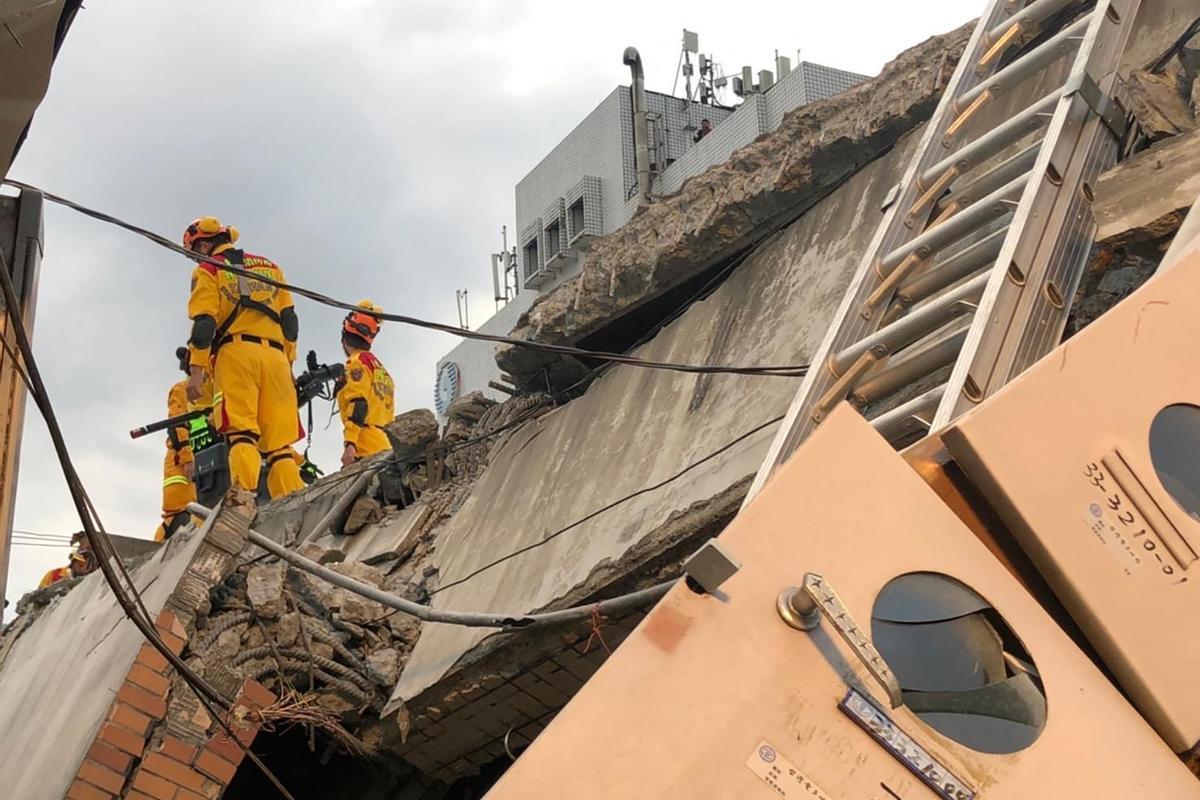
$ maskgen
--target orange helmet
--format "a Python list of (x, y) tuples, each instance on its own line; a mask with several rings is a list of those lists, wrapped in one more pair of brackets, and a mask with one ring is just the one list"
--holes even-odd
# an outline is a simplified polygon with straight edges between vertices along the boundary
[(239, 234), (237, 228), (223, 225), (218, 218), (211, 216), (199, 217), (188, 225), (183, 234), (182, 243), (185, 249), (192, 250), (195, 243), (224, 233), (228, 234), (231, 243), (237, 241)]
[[(381, 322), (376, 316), (358, 311), (352, 311), (346, 317), (343, 324), (343, 332), (360, 337), (370, 346), (379, 331)], [(359, 308), (378, 313), (382, 313), (382, 309), (367, 299), (356, 304)]]

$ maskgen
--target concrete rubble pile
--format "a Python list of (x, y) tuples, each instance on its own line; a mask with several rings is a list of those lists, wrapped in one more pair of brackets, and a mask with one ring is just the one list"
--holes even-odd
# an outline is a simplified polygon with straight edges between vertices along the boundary
[[(310, 575), (250, 547), (236, 571), (210, 592), (208, 606), (197, 615), (197, 635), (186, 653), (197, 672), (218, 683), (230, 685), (254, 678), (277, 694), (314, 694), (319, 705), (359, 738), (364, 752), (376, 752), (398, 741), (397, 725), (381, 723), (379, 716), (421, 631), (420, 621)], [(475, 477), (486, 467), (490, 449), (504, 436), (482, 437), (549, 410), (545, 396), (526, 396), (498, 404), (474, 392), (459, 399), (447, 413), (448, 423), (441, 438), (432, 413), (422, 408), (401, 415), (387, 428), (394, 450), (381, 458), (402, 466), (379, 470), (348, 510), (338, 532), (295, 545), (298, 553), (343, 575), (416, 602), (428, 603), (438, 572), (428, 564), (434, 529), (462, 504)], [(422, 510), (420, 521), (395, 547), (361, 561), (346, 556), (354, 543), (382, 532), (415, 506)], [(258, 522), (267, 522), (281, 513), (273, 504), (260, 509)], [(337, 476), (316, 483), (303, 494), (323, 491)]]

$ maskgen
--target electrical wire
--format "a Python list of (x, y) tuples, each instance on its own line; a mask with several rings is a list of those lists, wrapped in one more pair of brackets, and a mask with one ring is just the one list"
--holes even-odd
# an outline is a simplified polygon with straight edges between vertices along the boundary
[[(0, 288), (16, 340), (19, 359), (7, 339), (0, 334), (0, 341), (26, 385), (46, 425), (53, 447), (86, 538), (95, 554), (100, 571), (126, 617), (135, 625), (145, 638), (172, 666), (209, 712), (286, 800), (296, 800), (258, 756), (242, 743), (226, 718), (218, 709), (229, 711), (233, 704), (214, 687), (197, 674), (161, 638), (121, 560), (103, 526), (75, 468), (32, 351), (32, 347), (19, 314), (21, 305), (11, 278), (6, 257), (0, 250)], [(121, 575), (128, 581), (128, 587), (121, 584)]]
[(780, 415), (747, 431), (723, 446), (683, 468), (666, 479), (638, 490), (609, 503), (594, 511), (549, 534), (536, 542), (513, 551), (484, 565), (464, 576), (445, 584), (430, 592), (430, 597), (467, 582), (481, 574), (507, 561), (545, 545), (562, 535), (607, 512), (637, 497), (659, 489), (677, 480), (686, 474), (722, 454), (753, 435), (783, 420), (784, 416)]
[[(339, 587), (424, 621), (470, 627), (521, 629), (554, 625), (591, 618), (597, 614), (619, 614), (660, 599), (677, 581), (666, 581), (647, 588), (585, 605), (551, 611), (531, 613), (466, 612), (438, 609), (414, 602), (337, 572), (305, 557), (251, 529), (248, 538), (249, 542), (290, 563), (297, 568)], [(212, 514), (211, 510), (192, 502), (188, 507), (191, 512), (202, 516)]]
[(19, 189), (39, 192), (45, 199), (93, 218), (125, 229), (193, 261), (209, 264), (232, 274), (250, 278), (333, 308), (367, 314), (378, 319), (442, 332), (469, 339), (487, 341), (551, 353), (604, 361), (644, 368), (698, 374), (731, 374), (770, 377), (800, 378), (807, 374), (808, 365), (747, 366), (704, 364), (688, 364), (649, 360), (623, 354), (534, 341), (462, 329), (456, 326), (403, 315), (363, 309), (355, 304), (333, 298), (318, 292), (237, 267), (221, 260), (189, 251), (161, 235), (108, 214), (88, 207), (20, 181), (5, 179), (4, 183)]

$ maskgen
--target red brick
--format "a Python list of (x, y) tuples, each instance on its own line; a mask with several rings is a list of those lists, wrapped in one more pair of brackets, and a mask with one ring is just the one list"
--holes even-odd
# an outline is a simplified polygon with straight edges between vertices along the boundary
[(133, 781), (132, 788), (142, 792), (157, 800), (174, 800), (177, 787), (172, 783), (160, 777), (143, 770), (139, 770)]
[(222, 733), (217, 733), (210, 741), (207, 746), (207, 750), (220, 757), (228, 761), (235, 763), (239, 763), (244, 756), (244, 749), (239, 745), (237, 740)]
[(193, 792), (183, 788), (179, 788), (177, 795), (176, 800), (207, 800), (204, 796)]
[(131, 791), (126, 794), (124, 800), (153, 800), (155, 799), (138, 791)]
[(72, 784), (68, 790), (66, 796), (70, 800), (110, 800), (115, 796), (110, 793), (77, 779)]
[(127, 680), (145, 689), (156, 696), (162, 698), (166, 698), (170, 685), (170, 679), (138, 663), (134, 663), (127, 676)]
[(82, 764), (77, 775), (78, 778), (113, 794), (119, 793), (124, 785), (125, 776), (94, 761), (87, 759)]
[(197, 753), (198, 748), (172, 736), (166, 736), (158, 748), (160, 752), (176, 760), (186, 764), (190, 764)]
[(108, 719), (140, 736), (144, 737), (152, 720), (147, 716), (126, 704), (120, 703), (114, 703), (110, 709)]
[(108, 723), (102, 726), (98, 735), (98, 739), (112, 745), (118, 749), (134, 756), (141, 756), (145, 746), (144, 738), (112, 723)]
[(264, 686), (255, 680), (249, 679), (243, 683), (240, 692), (240, 697), (244, 698), (261, 707), (265, 707), (270, 706), (275, 703), (278, 698)]
[(145, 643), (140, 648), (136, 663), (140, 664), (155, 672), (162, 674), (166, 674), (172, 668), (167, 660), (154, 646), (149, 643)]
[(196, 769), (222, 783), (227, 785), (233, 777), (237, 769), (236, 764), (227, 761), (206, 750), (199, 755), (195, 763)]
[(185, 647), (186, 643), (185, 639), (174, 635), (170, 633), (159, 630), (159, 636), (168, 649), (176, 655), (180, 655)]
[(141, 767), (180, 786), (191, 789), (200, 789), (203, 784), (203, 778), (188, 765), (175, 760), (156, 751), (146, 754)]
[(122, 752), (102, 742), (96, 741), (90, 747), (87, 754), (87, 758), (123, 775), (127, 774), (129, 766), (132, 762), (132, 756)]
[(127, 704), (140, 711), (156, 719), (162, 719), (166, 713), (166, 704), (163, 698), (159, 697), (132, 683), (127, 680), (118, 692), (116, 697), (117, 701)]
[(155, 623), (156, 628), (162, 633), (171, 634), (182, 639), (187, 639), (187, 634), (186, 630), (174, 613), (168, 609), (164, 609), (158, 616)]

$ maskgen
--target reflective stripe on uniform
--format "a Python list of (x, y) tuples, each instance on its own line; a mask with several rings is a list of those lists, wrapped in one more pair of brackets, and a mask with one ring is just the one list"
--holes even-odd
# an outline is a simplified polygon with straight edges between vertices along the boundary
[(184, 484), (185, 485), (191, 483), (190, 479), (182, 475), (167, 477), (163, 482), (163, 487), (174, 485)]

